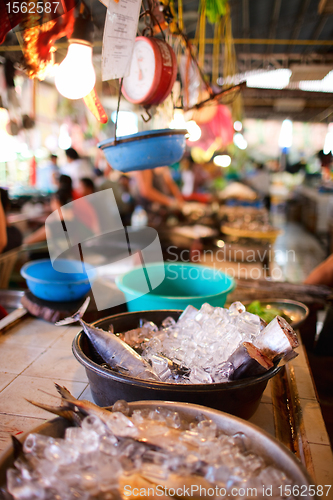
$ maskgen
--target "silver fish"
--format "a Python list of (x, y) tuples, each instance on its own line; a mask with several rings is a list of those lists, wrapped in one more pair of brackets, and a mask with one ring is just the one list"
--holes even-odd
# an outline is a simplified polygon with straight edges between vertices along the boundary
[(58, 321), (55, 325), (60, 326), (69, 324), (79, 322), (95, 349), (106, 363), (120, 371), (127, 376), (147, 380), (160, 381), (160, 378), (156, 375), (147, 361), (146, 361), (126, 343), (112, 333), (100, 329), (85, 322), (82, 317), (89, 304), (90, 298), (88, 297), (78, 311), (71, 317)]

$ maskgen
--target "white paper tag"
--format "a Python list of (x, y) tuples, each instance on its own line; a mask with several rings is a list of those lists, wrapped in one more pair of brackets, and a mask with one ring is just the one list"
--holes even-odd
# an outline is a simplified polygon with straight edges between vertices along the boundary
[(102, 81), (114, 79), (118, 79), (128, 75), (136, 36), (139, 17), (141, 4), (141, 0), (119, 0), (119, 4), (113, 0), (109, 0), (106, 16), (103, 39), (102, 60)]

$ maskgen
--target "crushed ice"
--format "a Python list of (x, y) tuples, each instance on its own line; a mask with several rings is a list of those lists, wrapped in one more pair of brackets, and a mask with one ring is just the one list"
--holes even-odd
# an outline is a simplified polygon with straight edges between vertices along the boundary
[[(244, 342), (252, 342), (260, 331), (260, 320), (259, 316), (247, 312), (244, 305), (239, 302), (234, 302), (229, 308), (213, 307), (206, 302), (199, 310), (189, 305), (177, 321), (170, 317), (163, 321), (160, 329), (150, 327), (145, 323), (142, 329), (136, 330), (138, 336), (134, 339), (132, 330), (131, 340), (136, 346), (139, 342), (143, 358), (150, 362), (154, 370), (163, 382), (171, 383), (196, 384), (217, 383), (226, 382), (234, 369), (228, 360), (235, 350)], [(168, 359), (172, 361), (176, 367), (188, 369), (181, 375), (181, 370), (173, 370)], [(130, 337), (126, 333), (125, 339)]]
[(7, 497), (19, 500), (57, 500), (94, 499), (107, 500), (123, 498), (125, 485), (137, 486), (137, 481), (148, 481), (149, 486), (163, 485), (170, 488), (175, 484), (197, 484), (207, 487), (214, 485), (226, 489), (226, 496), (230, 496), (232, 488), (241, 486), (245, 491), (249, 488), (257, 488), (259, 499), (264, 485), (272, 487), (270, 498), (280, 498), (279, 491), (291, 482), (285, 473), (254, 452), (251, 440), (242, 431), (229, 436), (218, 429), (216, 423), (202, 415), (191, 423), (184, 422), (178, 413), (164, 408), (135, 410), (129, 418), (129, 408), (126, 402), (120, 400), (114, 407), (117, 411), (110, 413), (110, 423), (104, 423), (96, 416), (90, 415), (83, 420), (82, 427), (70, 427), (66, 429), (64, 440), (31, 433), (26, 439), (24, 445), (24, 455), (16, 460), (15, 467), (7, 470)]

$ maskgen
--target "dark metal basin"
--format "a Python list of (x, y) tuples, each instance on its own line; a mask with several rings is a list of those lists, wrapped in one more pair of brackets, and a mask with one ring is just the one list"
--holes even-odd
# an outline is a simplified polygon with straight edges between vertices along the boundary
[(22, 308), (21, 302), (21, 298), (22, 298), (25, 292), (24, 291), (16, 290), (9, 290), (1, 289), (0, 292), (0, 303), (2, 307), (4, 307), (7, 311), (9, 313), (18, 308)]
[[(101, 367), (102, 361), (90, 343), (85, 334), (81, 331), (76, 336), (72, 345), (74, 355), (81, 364), (85, 367), (94, 401), (101, 406), (110, 406), (120, 399), (128, 401), (151, 400), (175, 401), (198, 404), (217, 409), (247, 419), (253, 415), (258, 407), (264, 390), (268, 382), (281, 368), (273, 367), (261, 376), (225, 383), (187, 385), (183, 384), (170, 384), (159, 382), (151, 382), (132, 378)], [(112, 323), (116, 332), (123, 332), (137, 327), (141, 318), (152, 321), (158, 325), (168, 316), (178, 319), (182, 311), (176, 310), (161, 310), (157, 311), (145, 311), (120, 314), (102, 319), (93, 324), (107, 330)]]
[[(297, 328), (305, 321), (309, 314), (309, 310), (307, 306), (300, 302), (292, 300), (286, 299), (266, 299), (264, 300), (260, 300), (260, 302), (264, 307), (269, 306), (282, 310), (291, 320), (290, 324), (293, 328)], [(247, 307), (252, 302), (248, 301), (243, 303)]]
[[(164, 407), (180, 413), (182, 419), (192, 423), (198, 415), (203, 415), (212, 420), (217, 424), (217, 428), (230, 435), (240, 432), (244, 433), (250, 440), (251, 444), (251, 450), (264, 458), (266, 462), (276, 466), (284, 472), (290, 480), (290, 484), (295, 485), (307, 485), (303, 489), (306, 498), (310, 498), (308, 486), (313, 483), (302, 464), (299, 461), (290, 451), (267, 433), (252, 424), (230, 415), (200, 406), (161, 401), (141, 401), (130, 404), (131, 410), (140, 409), (147, 407), (153, 409), (157, 407)], [(56, 418), (30, 431), (56, 438), (64, 436), (65, 429), (71, 424), (63, 418)], [(12, 445), (0, 456), (0, 487), (5, 485), (6, 470), (13, 465), (14, 459)], [(23, 442), (28, 433), (18, 438)]]

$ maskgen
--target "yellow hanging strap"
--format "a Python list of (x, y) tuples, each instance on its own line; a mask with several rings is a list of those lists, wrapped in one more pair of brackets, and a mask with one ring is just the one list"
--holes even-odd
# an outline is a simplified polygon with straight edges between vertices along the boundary
[(212, 84), (216, 84), (219, 77), (219, 66), (220, 50), (220, 46), (222, 35), (222, 21), (218, 21), (220, 22), (215, 23), (214, 32), (213, 56), (212, 73)]
[(180, 31), (183, 31), (184, 27), (183, 20), (183, 0), (178, 0), (178, 24)]
[(206, 20), (206, 5), (205, 0), (201, 0), (200, 8), (201, 8), (200, 16), (199, 37), (199, 46), (198, 63), (202, 70), (204, 69), (205, 49), (205, 42)]
[(224, 60), (223, 69), (224, 85), (230, 86), (231, 82), (228, 80), (235, 74), (236, 64), (236, 56), (233, 42), (231, 24), (230, 14), (230, 10), (229, 5), (227, 5), (225, 18), (224, 19)]
[[(234, 81), (234, 77), (237, 73), (237, 64), (235, 48), (232, 33), (232, 26), (230, 12), (230, 8), (228, 4), (226, 7), (226, 14), (224, 18), (224, 22), (222, 36), (224, 35), (224, 51), (223, 72), (223, 76), (224, 82), (223, 87), (228, 87), (237, 82)], [(232, 103), (232, 112), (234, 120), (241, 120), (242, 116), (242, 109), (243, 107), (241, 95), (237, 90), (233, 96)]]

